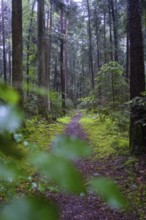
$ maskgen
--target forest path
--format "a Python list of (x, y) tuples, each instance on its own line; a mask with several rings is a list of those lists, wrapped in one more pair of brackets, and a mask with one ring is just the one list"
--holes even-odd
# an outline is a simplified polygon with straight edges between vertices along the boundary
[[(63, 193), (52, 193), (48, 192), (47, 195), (48, 198), (52, 198), (59, 205), (60, 211), (60, 220), (137, 220), (139, 219), (136, 213), (132, 213), (119, 212), (115, 210), (112, 210), (103, 202), (96, 196), (92, 194), (76, 196), (77, 195), (70, 195)], [(121, 170), (121, 165), (124, 159), (121, 157), (114, 162), (114, 158), (110, 157), (112, 158), (108, 158), (96, 160), (89, 159), (77, 161), (75, 164), (81, 172), (85, 178), (99, 176), (109, 176), (112, 178), (116, 179), (116, 181), (120, 183), (120, 178), (122, 175)], [(75, 136), (79, 138), (87, 141), (89, 140), (85, 130), (82, 127), (79, 121), (82, 116), (82, 113), (78, 112), (76, 114), (68, 124), (65, 129), (64, 134), (71, 136)], [(123, 174), (123, 178), (126, 178), (125, 174)]]

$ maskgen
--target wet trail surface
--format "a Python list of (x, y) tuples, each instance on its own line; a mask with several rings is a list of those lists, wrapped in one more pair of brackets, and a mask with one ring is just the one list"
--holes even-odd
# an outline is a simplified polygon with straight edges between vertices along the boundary
[[(139, 218), (134, 211), (127, 213), (123, 212), (119, 212), (115, 210), (112, 210), (103, 202), (96, 196), (92, 194), (76, 196), (77, 195), (70, 195), (63, 193), (55, 193), (47, 192), (46, 195), (47, 197), (52, 199), (58, 204), (60, 212), (60, 220), (138, 220)], [(102, 159), (96, 160), (89, 159), (87, 160), (77, 161), (75, 164), (81, 172), (85, 178), (93, 176), (109, 176), (113, 178), (120, 183), (122, 174), (118, 172), (120, 172), (119, 167), (122, 163), (125, 158), (120, 158), (115, 161), (112, 157), (107, 160), (106, 161)], [(64, 134), (71, 136), (75, 136), (84, 140), (88, 141), (88, 137), (86, 133), (79, 123), (80, 118), (83, 117), (81, 113), (75, 114), (75, 116), (66, 127)], [(114, 163), (118, 163), (117, 164), (114, 165)], [(113, 167), (114, 166), (114, 170)]]

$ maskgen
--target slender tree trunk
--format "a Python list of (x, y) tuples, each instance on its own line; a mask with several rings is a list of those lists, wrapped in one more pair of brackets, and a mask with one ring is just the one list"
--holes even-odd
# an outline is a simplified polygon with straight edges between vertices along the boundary
[(20, 103), (19, 103), (22, 108), (23, 106), (23, 50), (22, 31), (22, 0), (12, 0), (12, 84), (19, 92), (21, 96)]
[(99, 21), (96, 7), (94, 12), (95, 16), (95, 25), (96, 37), (97, 51), (97, 68), (99, 71), (100, 67), (100, 56), (99, 41), (99, 29), (98, 25), (99, 27), (98, 21)]
[[(48, 85), (46, 73), (45, 62), (45, 38), (44, 40), (45, 32), (45, 28), (44, 11), (44, 0), (38, 0), (38, 83), (39, 87), (44, 87), (42, 88), (48, 89)], [(47, 114), (48, 112), (48, 98), (44, 96), (40, 96), (39, 94), (38, 99), (38, 109), (40, 114), (46, 118), (48, 118)]]
[[(141, 91), (142, 93), (145, 89), (145, 85), (144, 66), (144, 59), (143, 42), (143, 38), (141, 20), (141, 13), (140, 0), (128, 0), (128, 13), (129, 29), (130, 51), (130, 98), (132, 99), (138, 96), (141, 96)], [(131, 107), (130, 128), (130, 148), (133, 153), (142, 152), (146, 146), (146, 135), (145, 128), (142, 123), (139, 122), (143, 120), (144, 115), (146, 114), (145, 110), (142, 105), (138, 105), (140, 104), (136, 102)]]
[(52, 0), (50, 2), (50, 11), (49, 15), (50, 13), (49, 22), (49, 38), (48, 53), (48, 80), (50, 83), (50, 77), (51, 71), (50, 73), (51, 69), (51, 60), (52, 46), (52, 26), (53, 22), (52, 17), (53, 9)]
[(11, 3), (9, 0), (7, 4), (8, 4), (7, 14), (8, 16), (8, 26), (7, 31), (8, 29), (8, 69), (7, 67), (8, 71), (7, 71), (9, 75), (8, 74), (9, 78), (9, 82), (11, 85), (12, 81), (12, 61), (11, 46), (11, 42), (10, 44), (11, 40), (11, 31), (12, 33), (11, 26)]
[(130, 51), (129, 46), (130, 48), (129, 41), (129, 36), (128, 27), (127, 29), (126, 44), (126, 76), (127, 82), (129, 82), (130, 76)]
[(6, 51), (5, 36), (5, 30), (4, 15), (4, 2), (5, 1), (1, 0), (1, 4), (2, 18), (2, 35), (3, 49), (3, 74), (5, 84), (7, 82), (7, 78), (6, 63)]
[(106, 12), (104, 8), (104, 63), (108, 62), (107, 61), (107, 53), (106, 52), (107, 48), (106, 35)]
[(93, 91), (94, 89), (94, 83), (95, 85), (94, 80), (94, 75), (93, 60), (93, 54), (92, 43), (92, 39), (91, 24), (91, 16), (90, 9), (89, 0), (87, 0), (87, 4), (88, 18), (88, 27), (89, 41), (89, 60), (91, 72), (91, 80)]
[(54, 69), (54, 78), (53, 83), (54, 81), (53, 85), (53, 89), (58, 92), (59, 92), (58, 78), (58, 72), (57, 68), (58, 64), (58, 60), (56, 56), (55, 60)]
[(112, 96), (113, 108), (113, 112), (115, 109), (115, 96), (114, 83), (114, 74), (113, 72), (111, 78), (112, 76)]
[(111, 19), (112, 21), (111, 9), (110, 0), (108, 0), (108, 4), (109, 16), (109, 31), (110, 39), (109, 37), (110, 49), (110, 60), (113, 61), (113, 45), (112, 32), (112, 26)]
[(60, 25), (62, 36), (60, 40), (60, 65), (61, 79), (61, 83), (62, 99), (62, 111), (64, 115), (66, 112), (66, 90), (65, 86), (66, 84), (65, 80), (64, 65), (64, 38), (63, 34), (64, 36), (63, 21), (63, 6), (61, 6), (60, 22)]
[(36, 0), (34, 0), (32, 6), (31, 12), (31, 16), (28, 32), (27, 43), (27, 47), (26, 62), (26, 71), (27, 81), (26, 79), (27, 87), (27, 97), (29, 94), (29, 83), (30, 79), (29, 79), (30, 63), (30, 50), (29, 52), (30, 48), (30, 42), (32, 31), (33, 18), (34, 14), (34, 9), (36, 2)]
[[(65, 31), (64, 46), (64, 67), (65, 81), (65, 94), (67, 94), (67, 82), (68, 68), (68, 64), (67, 66), (68, 62), (68, 52), (67, 48), (68, 44), (68, 36), (69, 22), (69, 11), (67, 11), (66, 14), (66, 18)], [(68, 7), (70, 6), (70, 0), (67, 0)], [(68, 10), (70, 9), (66, 9)]]
[(119, 62), (118, 61), (119, 58), (118, 57), (118, 40), (117, 25), (117, 12), (115, 8), (114, 1), (112, 0), (110, 0), (112, 13), (113, 26), (114, 40), (114, 57), (115, 61)]

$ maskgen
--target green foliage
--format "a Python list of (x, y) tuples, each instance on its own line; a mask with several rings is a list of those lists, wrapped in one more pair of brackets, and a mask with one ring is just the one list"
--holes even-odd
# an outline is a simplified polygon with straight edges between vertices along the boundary
[(13, 132), (17, 130), (20, 126), (22, 121), (22, 115), (16, 107), (11, 105), (0, 105), (0, 133), (9, 132)]
[(21, 219), (24, 220), (38, 220), (42, 219), (44, 220), (48, 220), (48, 217), (53, 220), (57, 220), (58, 218), (58, 212), (56, 207), (51, 203), (47, 201), (42, 198), (35, 197), (33, 196), (34, 197), (23, 198), (14, 200), (12, 203), (5, 205), (1, 212), (0, 217), (1, 220), (19, 220), (21, 216)]
[(50, 91), (50, 102), (52, 115), (58, 117), (62, 116), (62, 103), (61, 94), (58, 94), (60, 93), (54, 91)]
[(69, 123), (71, 119), (69, 116), (63, 116), (65, 117), (58, 118), (57, 121), (58, 122), (65, 124)]
[(96, 85), (97, 103), (104, 106), (111, 106), (112, 109), (116, 109), (120, 106), (118, 105), (123, 105), (126, 100), (127, 102), (128, 96), (128, 85), (124, 76), (124, 70), (122, 66), (116, 62), (110, 62), (108, 63), (103, 65), (100, 70), (97, 74), (96, 79)]
[(95, 103), (95, 98), (93, 94), (91, 93), (90, 92), (89, 96), (82, 98), (78, 99), (79, 107), (85, 109), (90, 110), (94, 109)]
[(83, 116), (80, 121), (82, 125), (85, 129), (89, 135), (93, 153), (94, 153), (95, 157), (99, 158), (103, 158), (112, 154), (118, 153), (119, 154), (124, 154), (128, 152), (129, 151), (128, 134), (128, 128), (123, 131), (121, 131), (116, 121), (114, 120), (109, 116), (104, 117), (104, 123), (101, 119), (102, 116), (98, 114), (90, 114)]
[(128, 208), (128, 204), (126, 199), (125, 199), (117, 186), (110, 179), (104, 178), (100, 177), (102, 178), (98, 178), (90, 180), (89, 184), (93, 190), (103, 198), (109, 205), (111, 207), (115, 209), (119, 209), (123, 208), (126, 209)]
[[(51, 125), (48, 125), (44, 120), (43, 124), (38, 117), (31, 120), (27, 120), (26, 126), (23, 130), (24, 135), (18, 132), (14, 134), (14, 138), (18, 146), (14, 148), (13, 141), (8, 141), (9, 132), (13, 131), (20, 126), (17, 125), (15, 129), (11, 129), (9, 122), (11, 123), (17, 121), (17, 116), (19, 119), (19, 115), (15, 109), (7, 112), (7, 107), (4, 112), (6, 112), (7, 116), (12, 113), (16, 117), (9, 118), (9, 121), (4, 120), (0, 117), (1, 129), (3, 135), (0, 142), (1, 158), (1, 172), (0, 179), (1, 177), (0, 186), (7, 190), (9, 185), (13, 182), (12, 186), (16, 184), (22, 185), (29, 182), (29, 187), (25, 184), (24, 190), (24, 194), (28, 193), (30, 188), (31, 190), (38, 189), (40, 192), (45, 190), (45, 184), (41, 180), (46, 178), (47, 182), (51, 181), (55, 183), (55, 185), (68, 192), (73, 193), (82, 193), (86, 192), (86, 185), (84, 179), (72, 162), (73, 159), (87, 158), (91, 154), (89, 146), (82, 141), (72, 137), (60, 136), (56, 137), (51, 147), (50, 153), (48, 152), (48, 142), (51, 142), (53, 136), (49, 137), (50, 128), (52, 129)], [(58, 219), (58, 216), (56, 206), (49, 203), (42, 198), (34, 196), (32, 197), (22, 197), (18, 196), (18, 199), (13, 200), (9, 203), (4, 205), (1, 210), (0, 218), (3, 220), (16, 220), (21, 217), (23, 219), (48, 219), (48, 217), (53, 220)], [(98, 194), (102, 189), (102, 196), (109, 202), (111, 206), (119, 208), (125, 206), (117, 189), (105, 179), (94, 182), (91, 180), (90, 184), (91, 188), (95, 189)], [(40, 182), (33, 181), (32, 177), (36, 172), (41, 174)], [(12, 191), (11, 195), (15, 197), (17, 191), (15, 187), (10, 188), (8, 192)], [(58, 133), (57, 126), (55, 123), (53, 126), (54, 131), (51, 135)], [(26, 170), (23, 174), (24, 167), (28, 171), (31, 174), (26, 176)], [(103, 190), (102, 185), (106, 186), (108, 190)], [(33, 164), (34, 173), (32, 170), (31, 164)], [(29, 142), (33, 139), (33, 145)], [(8, 109), (12, 106), (8, 104)], [(62, 122), (60, 126), (63, 128)], [(38, 143), (42, 147), (37, 146)], [(6, 135), (4, 131), (8, 132)], [(45, 138), (45, 145), (43, 142)], [(19, 176), (18, 180), (15, 178)], [(11, 102), (11, 99), (7, 98)], [(112, 192), (108, 192), (112, 189)]]
[[(51, 180), (55, 181), (55, 183), (63, 189), (68, 191), (69, 192), (79, 193), (85, 191), (84, 187), (84, 183), (83, 179), (81, 175), (69, 160), (53, 154), (42, 153), (34, 157), (35, 156), (32, 157), (30, 161), (32, 161), (36, 168), (37, 167), (38, 168), (41, 174), (46, 176)], [(74, 182), (76, 179), (76, 183)], [(52, 168), (53, 166), (53, 170)]]
[[(39, 118), (35, 117), (31, 118), (33, 119), (28, 119), (26, 122), (26, 128), (24, 131), (29, 142), (33, 144), (34, 146), (37, 145), (36, 151), (44, 150), (48, 150), (49, 149), (49, 145), (51, 142), (54, 136), (58, 134), (62, 133), (63, 130), (65, 126), (63, 123), (53, 123), (47, 124), (49, 123)], [(64, 120), (64, 118), (61, 119)], [(65, 119), (66, 121), (66, 116)]]
[(91, 150), (87, 143), (84, 141), (80, 140), (75, 137), (69, 137), (62, 135), (56, 137), (53, 142), (52, 151), (55, 155), (66, 158), (67, 159), (73, 160), (81, 158), (85, 158), (91, 155)]
[(20, 98), (17, 92), (12, 88), (8, 86), (7, 86), (1, 82), (0, 83), (0, 99), (4, 102), (8, 102), (10, 104), (17, 104)]

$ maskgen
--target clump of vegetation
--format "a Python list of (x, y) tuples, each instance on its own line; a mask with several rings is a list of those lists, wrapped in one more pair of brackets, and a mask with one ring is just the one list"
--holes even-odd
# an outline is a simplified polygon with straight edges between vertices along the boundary
[[(31, 119), (26, 121), (26, 136), (29, 142), (34, 143), (32, 144), (37, 144), (38, 148), (43, 149), (49, 150), (49, 143), (51, 143), (53, 137), (58, 134), (62, 133), (63, 130), (65, 126), (64, 124), (53, 122), (49, 124), (48, 123), (47, 121), (40, 119), (41, 120), (37, 120), (34, 118)], [(61, 119), (64, 120), (64, 118)]]
[(80, 121), (83, 126), (87, 132), (93, 149), (94, 154), (96, 158), (100, 158), (108, 156), (112, 154), (124, 154), (128, 152), (128, 145), (129, 147), (128, 138), (128, 130), (121, 132), (120, 128), (118, 126), (117, 122), (110, 117), (111, 116), (106, 116), (104, 119), (104, 123), (101, 119), (101, 116), (98, 114), (89, 114), (85, 116), (80, 120)]
[(56, 121), (64, 124), (65, 124), (65, 125), (69, 123), (71, 119), (69, 116), (65, 116), (61, 118), (56, 119), (58, 120)]

